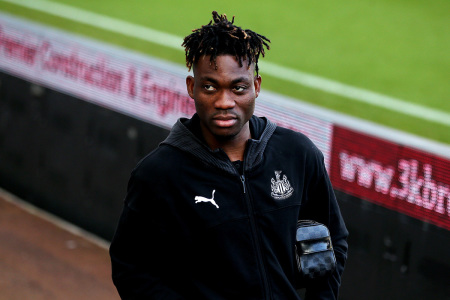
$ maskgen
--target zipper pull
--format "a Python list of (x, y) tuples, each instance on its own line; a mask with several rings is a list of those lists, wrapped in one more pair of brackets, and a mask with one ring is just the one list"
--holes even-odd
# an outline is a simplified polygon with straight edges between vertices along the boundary
[(246, 192), (245, 183), (245, 179), (244, 175), (242, 175), (240, 176), (243, 187), (243, 190), (245, 194)]

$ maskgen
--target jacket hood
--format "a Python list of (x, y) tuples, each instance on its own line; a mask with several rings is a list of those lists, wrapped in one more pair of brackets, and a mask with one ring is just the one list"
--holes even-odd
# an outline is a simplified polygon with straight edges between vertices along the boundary
[[(183, 118), (178, 119), (167, 138), (160, 145), (170, 145), (193, 155), (205, 163), (219, 168), (231, 174), (240, 175), (226, 154), (222, 149), (213, 150), (194, 133), (192, 128), (199, 123), (199, 119), (196, 113), (191, 119)], [(259, 117), (253, 116), (250, 120), (250, 128), (255, 139), (250, 139), (247, 141), (246, 150), (244, 158), (244, 172), (250, 171), (258, 165), (262, 160), (265, 148), (270, 138), (274, 132), (277, 126), (264, 117)]]

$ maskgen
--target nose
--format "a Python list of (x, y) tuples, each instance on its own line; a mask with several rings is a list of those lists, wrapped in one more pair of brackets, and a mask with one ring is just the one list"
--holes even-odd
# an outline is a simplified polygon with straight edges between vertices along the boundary
[(223, 91), (223, 92), (219, 94), (215, 102), (215, 108), (223, 110), (226, 110), (234, 108), (235, 104), (235, 101), (233, 97), (232, 93), (226, 92), (228, 91)]

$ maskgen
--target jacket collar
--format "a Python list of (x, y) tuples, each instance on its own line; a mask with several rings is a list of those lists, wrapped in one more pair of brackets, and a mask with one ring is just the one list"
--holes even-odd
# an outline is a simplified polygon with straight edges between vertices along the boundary
[[(196, 113), (191, 119), (181, 118), (175, 123), (169, 135), (160, 145), (170, 145), (186, 152), (190, 153), (205, 163), (219, 168), (229, 173), (238, 175), (238, 172), (223, 150), (219, 149), (213, 150), (208, 147), (204, 141), (199, 130), (199, 119)], [(269, 140), (276, 128), (276, 125), (265, 118), (253, 116), (250, 120), (250, 128), (255, 139), (248, 139), (244, 161), (244, 172), (250, 171), (258, 165), (262, 160), (265, 148)]]

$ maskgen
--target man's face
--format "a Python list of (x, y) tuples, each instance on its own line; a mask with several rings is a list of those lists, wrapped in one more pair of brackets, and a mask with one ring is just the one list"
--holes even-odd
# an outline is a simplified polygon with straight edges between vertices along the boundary
[(253, 114), (255, 105), (255, 99), (258, 95), (260, 91), (261, 77), (254, 75), (254, 64), (249, 69), (247, 61), (243, 61), (243, 66), (241, 67), (235, 57), (230, 55), (221, 55), (216, 58), (217, 70), (213, 62), (211, 65), (209, 56), (203, 56), (193, 68), (194, 77), (188, 76), (186, 80), (187, 88), (190, 97), (194, 99), (197, 113), (200, 116), (202, 132), (206, 141), (210, 145), (221, 145), (226, 142), (238, 139), (246, 140), (250, 137), (249, 120)]

